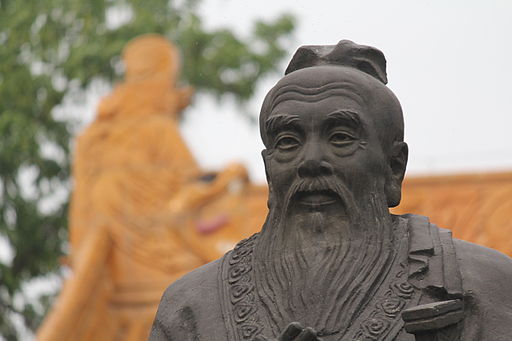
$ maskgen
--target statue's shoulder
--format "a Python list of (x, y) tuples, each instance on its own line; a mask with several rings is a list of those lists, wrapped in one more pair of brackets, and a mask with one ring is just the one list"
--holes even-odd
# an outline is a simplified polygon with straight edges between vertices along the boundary
[[(223, 329), (216, 331), (211, 329), (221, 328), (224, 324), (221, 317), (219, 296), (218, 277), (222, 262), (222, 258), (202, 266), (187, 274), (176, 281), (167, 288), (161, 299), (151, 332), (150, 340), (166, 340), (170, 339), (189, 340), (195, 340), (192, 336), (204, 333), (205, 329), (222, 335)], [(204, 325), (204, 321), (208, 321), (212, 322), (211, 326)]]
[(481, 289), (485, 288), (500, 289), (506, 290), (506, 295), (511, 296), (512, 286), (512, 258), (496, 250), (483, 246), (475, 244), (462, 240), (453, 238), (453, 242), (459, 263), (461, 274), (465, 282), (467, 282), (466, 286), (470, 285)]
[(196, 268), (177, 280), (166, 289), (161, 300), (160, 305), (168, 303), (171, 305), (184, 305), (193, 303), (196, 300), (200, 300), (204, 302), (205, 295), (213, 295), (218, 293), (218, 274), (220, 270), (222, 258)]
[(455, 249), (461, 275), (464, 294), (465, 309), (467, 313), (463, 337), (464, 340), (494, 341), (507, 341), (512, 340), (512, 259), (499, 251), (457, 239), (453, 239)]
[(419, 284), (443, 284), (450, 299), (463, 298), (465, 315), (462, 331), (461, 340), (476, 341), (512, 341), (512, 259), (504, 254), (495, 250), (451, 237), (451, 231), (439, 227), (431, 223), (427, 217), (415, 215), (403, 215), (409, 222), (410, 246), (409, 266), (422, 274)]
[(464, 282), (464, 286), (466, 290), (478, 290), (479, 292), (490, 290), (495, 291), (497, 290), (501, 292), (512, 300), (512, 258), (496, 250), (454, 238), (453, 241), (462, 277)]
[[(464, 289), (476, 289), (481, 290), (487, 287), (498, 289), (504, 286), (512, 292), (512, 262), (512, 258), (496, 250), (472, 243), (451, 237), (451, 233), (448, 229), (441, 228), (431, 223), (428, 217), (410, 214), (400, 216), (409, 220), (409, 232), (412, 236), (410, 240), (411, 244), (411, 252), (424, 251), (429, 251), (433, 252), (440, 248), (435, 245), (440, 243), (444, 254), (453, 254), (451, 247), (456, 255), (451, 259), (456, 260), (464, 283)], [(445, 261), (450, 261), (450, 257), (444, 256)]]

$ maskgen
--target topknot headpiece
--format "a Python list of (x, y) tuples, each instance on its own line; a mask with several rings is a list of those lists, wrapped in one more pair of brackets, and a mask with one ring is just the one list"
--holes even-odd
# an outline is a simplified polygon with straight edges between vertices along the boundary
[(357, 44), (349, 40), (342, 40), (336, 45), (320, 45), (302, 46), (296, 51), (285, 72), (285, 75), (297, 70), (314, 66), (329, 65), (334, 65), (345, 66), (355, 68), (374, 77), (383, 83), (387, 85), (386, 64), (386, 60), (383, 53), (376, 48)]

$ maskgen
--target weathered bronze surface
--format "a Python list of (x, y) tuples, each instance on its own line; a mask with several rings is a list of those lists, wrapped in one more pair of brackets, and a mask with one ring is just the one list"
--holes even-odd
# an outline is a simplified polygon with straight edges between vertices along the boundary
[(261, 232), (241, 242), (223, 257), (188, 274), (169, 287), (163, 297), (152, 330), (150, 340), (269, 340), (292, 341), (319, 340), (512, 340), (512, 259), (494, 250), (452, 238), (451, 233), (432, 224), (427, 217), (412, 215), (391, 215), (388, 208), (399, 205), (408, 152), (407, 145), (403, 140), (404, 131), (402, 110), (396, 96), (387, 88), (386, 61), (381, 51), (344, 40), (333, 46), (304, 46), (297, 51), (282, 78), (266, 96), (260, 115), (260, 131), (266, 149), (262, 152), (269, 186), (269, 213)]
[(391, 215), (388, 208), (399, 204), (408, 153), (407, 144), (403, 141), (404, 127), (401, 107), (396, 97), (386, 85), (385, 57), (379, 50), (344, 40), (333, 46), (306, 46), (299, 49), (288, 66), (286, 74), (266, 96), (260, 115), (260, 131), (266, 149), (262, 152), (269, 186), (269, 213), (261, 232), (241, 242), (223, 257), (188, 274), (169, 287), (163, 297), (152, 330), (150, 340), (278, 340), (283, 341), (330, 340), (426, 340), (503, 341), (512, 339), (512, 260), (497, 251), (452, 238), (451, 233), (432, 224), (427, 217), (408, 214)]

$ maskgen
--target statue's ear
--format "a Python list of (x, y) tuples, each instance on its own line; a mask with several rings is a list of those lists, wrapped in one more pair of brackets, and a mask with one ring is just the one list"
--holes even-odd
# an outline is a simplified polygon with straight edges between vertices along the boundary
[(271, 178), (269, 175), (268, 161), (268, 157), (269, 153), (267, 149), (263, 149), (261, 153), (263, 159), (265, 170), (266, 177), (268, 185), (269, 193), (267, 204), (269, 210), (272, 206), (273, 202), (273, 192), (272, 187)]
[(263, 149), (261, 152), (262, 157), (263, 159), (265, 171), (267, 182), (270, 182), (268, 171), (267, 162), (267, 158), (269, 153), (267, 149)]
[(389, 162), (389, 176), (386, 182), (385, 192), (388, 206), (393, 207), (397, 206), (401, 200), (401, 190), (402, 184), (405, 174), (408, 157), (408, 145), (404, 142), (395, 142), (391, 148)]

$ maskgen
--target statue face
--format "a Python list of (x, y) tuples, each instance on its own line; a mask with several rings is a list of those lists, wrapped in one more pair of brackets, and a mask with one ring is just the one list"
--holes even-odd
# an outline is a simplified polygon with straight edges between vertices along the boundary
[[(298, 212), (326, 212), (331, 211), (340, 213), (340, 206), (346, 211), (348, 199), (344, 193), (356, 199), (361, 198), (370, 191), (376, 191), (384, 196), (386, 180), (391, 175), (387, 166), (388, 161), (379, 136), (376, 114), (366, 102), (372, 94), (363, 89), (358, 94), (348, 91), (339, 91), (327, 96), (319, 96), (320, 100), (314, 100), (297, 92), (274, 106), (264, 122), (267, 140), (267, 150), (263, 152), (269, 183), (275, 200), (280, 203), (289, 202), (289, 208)], [(342, 187), (346, 190), (336, 190)]]

